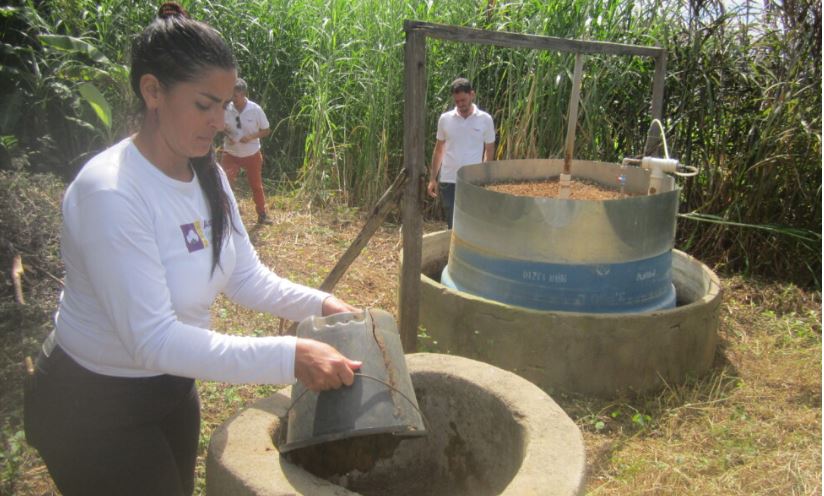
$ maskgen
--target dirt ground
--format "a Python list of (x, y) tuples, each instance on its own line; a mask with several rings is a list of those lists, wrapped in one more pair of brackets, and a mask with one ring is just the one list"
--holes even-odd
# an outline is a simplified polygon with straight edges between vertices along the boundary
[[(553, 397), (582, 430), (587, 450), (587, 493), (593, 495), (636, 495), (640, 494), (821, 495), (821, 292), (805, 291), (790, 285), (750, 280), (737, 276), (721, 276), (724, 289), (719, 346), (714, 369), (704, 377), (691, 378), (683, 384), (673, 384), (656, 394), (607, 401), (568, 396)], [(341, 207), (310, 209), (299, 200), (278, 196), (269, 197), (272, 226), (253, 227), (254, 207), (246, 194), (240, 193), (242, 211), (262, 260), (280, 275), (317, 287), (363, 226), (364, 218), (358, 211)], [(398, 225), (385, 222), (333, 292), (357, 306), (383, 308), (397, 316), (397, 296), (401, 234)], [(197, 494), (203, 494), (205, 475), (204, 458), (212, 430), (253, 401), (276, 390), (273, 386), (237, 386), (203, 381), (199, 385), (203, 412)], [(284, 326), (269, 315), (249, 311), (220, 298), (213, 307), (213, 328), (230, 334), (274, 335)], [(25, 447), (14, 485), (14, 494), (31, 496), (57, 494), (36, 452)], [(425, 232), (443, 229), (443, 223), (426, 222)]]

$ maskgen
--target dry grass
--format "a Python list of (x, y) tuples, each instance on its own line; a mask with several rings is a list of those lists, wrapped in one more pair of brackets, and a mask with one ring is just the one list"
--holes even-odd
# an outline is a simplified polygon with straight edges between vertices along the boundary
[[(821, 493), (821, 354), (819, 301), (812, 301), (808, 312), (779, 314), (744, 301), (750, 291), (770, 291), (770, 285), (753, 285), (738, 279), (726, 279), (726, 295), (720, 332), (722, 343), (716, 366), (709, 375), (684, 385), (672, 385), (656, 397), (640, 398), (627, 404), (649, 415), (647, 426), (619, 425), (615, 431), (599, 433), (590, 422), (577, 421), (585, 431), (590, 467), (589, 494), (762, 494), (805, 495)], [(600, 410), (608, 413), (615, 405)]]
[[(723, 278), (725, 293), (716, 366), (709, 375), (671, 386), (658, 394), (608, 401), (561, 396), (554, 398), (581, 427), (587, 449), (587, 493), (594, 495), (682, 494), (767, 495), (821, 495), (821, 300), (819, 292), (806, 292), (791, 286), (733, 278)], [(249, 229), (263, 261), (280, 274), (306, 284), (318, 285), (359, 231), (364, 220), (356, 211), (342, 208), (313, 211), (289, 197), (270, 197), (270, 209), (275, 225)], [(342, 280), (334, 293), (353, 304), (383, 308), (397, 315), (397, 286), (400, 233), (397, 225), (384, 224)], [(212, 430), (255, 399), (269, 394), (277, 388), (200, 383), (203, 417), (197, 493), (204, 489), (204, 458)], [(223, 332), (265, 335), (278, 333), (279, 320), (240, 308), (221, 298), (213, 308), (214, 326)], [(54, 489), (36, 453), (26, 447), (14, 494), (27, 495), (53, 494)], [(240, 193), (244, 219), (252, 226), (254, 209), (247, 195)], [(441, 229), (440, 224), (425, 224), (426, 231)]]

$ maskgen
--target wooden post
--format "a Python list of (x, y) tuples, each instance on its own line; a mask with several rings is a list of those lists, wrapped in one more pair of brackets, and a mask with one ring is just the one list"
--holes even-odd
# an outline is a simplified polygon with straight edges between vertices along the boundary
[(663, 104), (667, 58), (666, 51), (662, 51), (655, 59), (655, 65), (652, 96), (651, 115), (651, 122), (644, 148), (643, 156), (661, 156), (662, 151), (661, 148), (662, 143), (661, 134), (661, 129), (656, 125), (652, 125), (652, 120), (657, 119), (662, 122)]
[(665, 79), (667, 60), (667, 55), (666, 51), (661, 51), (659, 55), (655, 59), (655, 65), (653, 85), (651, 114), (653, 119), (661, 119), (663, 111), (663, 101), (665, 85)]
[(425, 34), (415, 29), (411, 29), (405, 22), (406, 36), (404, 66), (404, 75), (405, 85), (403, 154), (404, 166), (409, 175), (402, 201), (402, 221), (403, 263), (399, 291), (399, 327), (404, 353), (412, 353), (416, 351), (420, 306), (420, 286), (422, 251), (422, 223), (421, 200), (423, 172), (425, 167), (424, 146), (426, 91), (426, 74), (425, 59), (426, 49)]
[(580, 53), (576, 53), (573, 77), (573, 83), (571, 95), (568, 108), (568, 118), (563, 173), (569, 175), (570, 173), (575, 141), (575, 133), (577, 125), (578, 110), (582, 81), (582, 74), (584, 55)]

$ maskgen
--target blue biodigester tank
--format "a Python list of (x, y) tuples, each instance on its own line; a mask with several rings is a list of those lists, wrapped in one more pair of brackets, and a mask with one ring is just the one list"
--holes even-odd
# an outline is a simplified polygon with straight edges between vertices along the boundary
[(593, 313), (644, 312), (672, 308), (677, 302), (670, 269), (679, 196), (672, 177), (669, 191), (648, 195), (649, 172), (640, 168), (607, 163), (574, 160), (571, 167), (572, 178), (589, 180), (607, 186), (618, 187), (618, 177), (624, 177), (624, 191), (634, 196), (611, 200), (581, 200), (516, 196), (483, 188), (487, 184), (544, 180), (558, 177), (563, 167), (563, 160), (499, 160), (463, 167), (458, 172), (453, 227), (448, 263), (441, 274), (441, 282), (451, 288), (504, 303), (533, 309)]

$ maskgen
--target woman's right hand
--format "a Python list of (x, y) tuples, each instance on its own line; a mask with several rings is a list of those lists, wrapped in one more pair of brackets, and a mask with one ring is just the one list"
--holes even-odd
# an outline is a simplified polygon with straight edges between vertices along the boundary
[(295, 357), (295, 377), (310, 390), (317, 392), (329, 389), (336, 389), (344, 385), (350, 386), (354, 380), (354, 372), (362, 366), (362, 362), (351, 360), (342, 355), (333, 347), (325, 343), (311, 339), (297, 338)]

